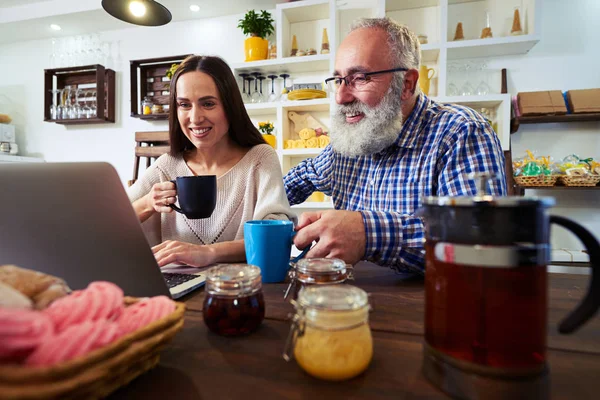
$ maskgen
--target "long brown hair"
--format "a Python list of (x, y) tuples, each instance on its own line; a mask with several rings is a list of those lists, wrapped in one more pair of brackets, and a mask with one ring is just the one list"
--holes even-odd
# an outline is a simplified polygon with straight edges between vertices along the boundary
[(177, 69), (170, 83), (169, 122), (170, 154), (177, 157), (186, 150), (194, 149), (193, 145), (183, 132), (177, 116), (176, 85), (180, 76), (188, 72), (199, 71), (206, 73), (214, 80), (222, 103), (229, 126), (228, 136), (238, 145), (245, 148), (249, 148), (266, 142), (258, 130), (251, 121), (247, 113), (235, 78), (228, 64), (221, 58), (214, 56), (203, 56), (193, 55), (186, 58)]

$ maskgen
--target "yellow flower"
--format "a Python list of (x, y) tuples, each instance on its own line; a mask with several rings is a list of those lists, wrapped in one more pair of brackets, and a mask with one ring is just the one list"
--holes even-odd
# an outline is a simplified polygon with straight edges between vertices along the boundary
[(258, 123), (258, 127), (260, 132), (266, 134), (270, 134), (273, 132), (274, 128), (274, 126), (272, 122), (268, 121), (263, 121), (265, 122), (260, 122)]

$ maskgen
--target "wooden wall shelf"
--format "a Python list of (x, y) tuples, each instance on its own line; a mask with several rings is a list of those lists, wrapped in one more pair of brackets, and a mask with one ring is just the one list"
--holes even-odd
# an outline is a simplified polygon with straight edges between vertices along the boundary
[(577, 114), (555, 115), (533, 116), (529, 116), (514, 118), (511, 119), (511, 134), (517, 132), (521, 124), (555, 123), (574, 122), (579, 122), (600, 121), (600, 113), (590, 113), (588, 114)]
[[(115, 123), (115, 71), (107, 69), (100, 64), (44, 70), (44, 121), (65, 125), (111, 123)], [(90, 103), (81, 97), (77, 98), (75, 90), (80, 89), (88, 91), (93, 89), (97, 95), (92, 99), (97, 108), (97, 116), (89, 118), (66, 119), (60, 118), (52, 119), (51, 110), (54, 95), (51, 90), (61, 90), (67, 87), (73, 88), (69, 100), (73, 104), (78, 104), (82, 108)], [(59, 97), (56, 104), (61, 105)], [(63, 100), (67, 95), (63, 93)]]
[(578, 187), (576, 186), (570, 186), (556, 185), (554, 186), (548, 186), (544, 187), (536, 186), (518, 186), (518, 188), (525, 189), (546, 190), (600, 190), (600, 186), (587, 187), (583, 186)]
[(180, 63), (189, 55), (178, 55), (174, 56), (148, 59), (134, 60), (130, 61), (130, 73), (131, 105), (131, 117), (147, 120), (157, 121), (158, 120), (168, 120), (168, 112), (157, 114), (147, 114), (145, 116), (142, 112), (141, 102), (145, 97), (149, 97), (153, 104), (158, 104), (169, 107), (169, 92), (170, 80), (163, 80), (170, 65)]
[(149, 114), (145, 115), (143, 114), (139, 114), (131, 115), (132, 117), (137, 118), (143, 120), (149, 120), (153, 121), (160, 120), (167, 120), (169, 114), (167, 113), (162, 113), (160, 114)]
[(58, 124), (69, 125), (74, 125), (93, 124), (97, 124), (111, 122), (115, 122), (113, 121), (107, 121), (106, 119), (94, 117), (95, 118), (86, 118), (70, 119), (50, 120), (47, 122), (53, 122)]

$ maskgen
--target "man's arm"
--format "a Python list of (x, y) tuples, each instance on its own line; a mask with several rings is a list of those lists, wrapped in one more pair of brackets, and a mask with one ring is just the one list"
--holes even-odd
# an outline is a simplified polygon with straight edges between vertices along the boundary
[(330, 178), (332, 170), (333, 160), (334, 154), (331, 146), (327, 146), (318, 156), (304, 160), (286, 174), (283, 179), (286, 192), (290, 205), (299, 204), (306, 200), (314, 191), (320, 191), (331, 196), (331, 189)]
[[(490, 181), (491, 193), (495, 195), (506, 195), (506, 186), (504, 172), (504, 157), (499, 140), (488, 124), (474, 122), (461, 125), (454, 133), (448, 136), (437, 163), (437, 196), (472, 196), (476, 194), (476, 182), (468, 177), (470, 172), (489, 173), (498, 177)], [(425, 238), (423, 222), (421, 218), (414, 215), (403, 215), (395, 212), (361, 211), (366, 234), (365, 259), (402, 271), (411, 270), (424, 271), (424, 244)]]

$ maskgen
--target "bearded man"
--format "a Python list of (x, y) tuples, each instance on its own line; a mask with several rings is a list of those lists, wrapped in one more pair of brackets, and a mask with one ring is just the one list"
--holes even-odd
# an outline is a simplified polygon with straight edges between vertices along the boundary
[(505, 195), (504, 158), (499, 140), (487, 120), (470, 108), (434, 102), (418, 90), (420, 46), (416, 35), (405, 27), (385, 18), (358, 20), (337, 50), (334, 77), (325, 80), (335, 93), (336, 105), (332, 114), (331, 144), (314, 158), (305, 160), (288, 172), (283, 179), (290, 204), (302, 203), (313, 191), (321, 191), (331, 196), (336, 210), (303, 213), (300, 217), (294, 242), (298, 248), (304, 248), (316, 240), (316, 244), (305, 257), (337, 257), (353, 265), (360, 260), (369, 260), (402, 272), (424, 272), (424, 228), (422, 219), (415, 215), (424, 196), (472, 196), (476, 194), (476, 182), (469, 177), (470, 172), (487, 173), (496, 177), (490, 181), (489, 193), (496, 195)]

